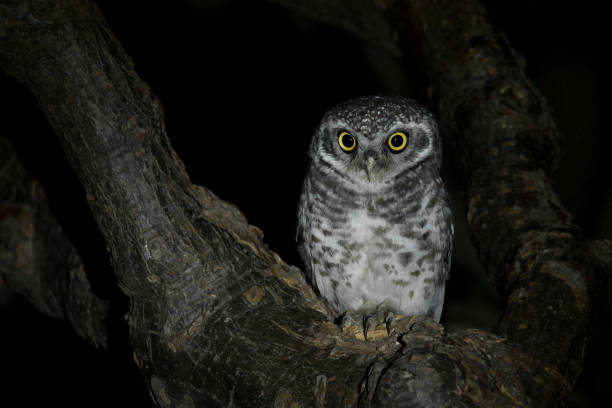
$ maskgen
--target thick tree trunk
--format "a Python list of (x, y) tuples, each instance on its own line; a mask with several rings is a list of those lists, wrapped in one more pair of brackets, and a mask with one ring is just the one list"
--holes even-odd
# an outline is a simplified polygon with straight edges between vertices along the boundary
[[(133, 65), (93, 3), (86, 0), (22, 0), (0, 5), (0, 67), (28, 85), (61, 140), (67, 156), (86, 191), (91, 210), (107, 242), (120, 286), (130, 298), (129, 326), (135, 359), (149, 383), (152, 397), (159, 406), (450, 406), (553, 406), (565, 403), (582, 363), (587, 324), (612, 253), (609, 242), (583, 240), (547, 181), (548, 166), (557, 150), (556, 132), (545, 103), (525, 77), (519, 60), (500, 35), (490, 29), (477, 2), (429, 1), (363, 2), (385, 34), (366, 38), (389, 38), (398, 51), (410, 47), (430, 74), (443, 124), (452, 130), (453, 144), (467, 180), (470, 203), (468, 217), (477, 246), (489, 273), (509, 302), (494, 334), (476, 330), (448, 332), (430, 320), (403, 318), (400, 336), (364, 342), (351, 333), (342, 333), (331, 321), (335, 316), (307, 285), (300, 271), (287, 265), (264, 245), (260, 234), (235, 207), (218, 199), (206, 189), (192, 185), (165, 132), (161, 103), (135, 73)], [(342, 7), (325, 15), (328, 22), (351, 20)]]

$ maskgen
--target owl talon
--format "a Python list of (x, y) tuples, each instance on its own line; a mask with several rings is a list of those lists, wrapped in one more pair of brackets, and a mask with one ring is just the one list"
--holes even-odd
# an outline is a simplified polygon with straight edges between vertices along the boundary
[(393, 313), (392, 312), (388, 312), (385, 318), (385, 322), (388, 336), (389, 334), (390, 336), (395, 327), (395, 318)]
[(363, 330), (364, 338), (367, 342), (368, 338), (368, 335), (367, 337), (368, 332), (371, 328), (376, 326), (376, 322), (374, 320), (374, 316), (365, 316), (363, 322)]
[(344, 331), (347, 327), (356, 325), (350, 313), (346, 312), (340, 318), (339, 326), (342, 331)]
[[(358, 338), (368, 341), (384, 338), (386, 336), (390, 336), (396, 331), (396, 319), (394, 313), (390, 311), (374, 310), (376, 311), (361, 311), (347, 311), (336, 320), (336, 322), (342, 331), (349, 335), (353, 335)], [(382, 323), (384, 323), (387, 330), (383, 329)]]

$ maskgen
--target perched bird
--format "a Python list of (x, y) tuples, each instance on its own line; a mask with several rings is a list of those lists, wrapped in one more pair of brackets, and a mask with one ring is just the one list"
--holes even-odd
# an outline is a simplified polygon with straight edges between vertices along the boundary
[(356, 98), (338, 105), (325, 114), (314, 134), (308, 152), (310, 160), (298, 207), (297, 244), (309, 281), (327, 301), (337, 308), (341, 323), (361, 321), (367, 339), (367, 329), (384, 320), (389, 331), (394, 314), (428, 316), (439, 322), (451, 260), (453, 231), (452, 218), (447, 191), (439, 175), (441, 160), (441, 143), (435, 118), (423, 107), (406, 97), (377, 95)]

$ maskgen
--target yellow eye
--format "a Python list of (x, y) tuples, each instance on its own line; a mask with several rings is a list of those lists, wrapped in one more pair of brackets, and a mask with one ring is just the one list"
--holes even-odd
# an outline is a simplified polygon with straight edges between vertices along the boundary
[(387, 143), (392, 152), (400, 152), (406, 148), (408, 138), (405, 133), (401, 132), (396, 132), (389, 136)]
[(338, 141), (340, 146), (342, 150), (346, 152), (350, 152), (354, 150), (357, 146), (357, 142), (354, 136), (352, 136), (349, 132), (345, 131), (341, 131), (338, 136)]

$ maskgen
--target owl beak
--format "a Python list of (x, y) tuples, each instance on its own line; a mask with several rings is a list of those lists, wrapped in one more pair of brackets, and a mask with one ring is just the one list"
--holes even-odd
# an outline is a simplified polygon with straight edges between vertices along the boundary
[(374, 157), (371, 156), (367, 158), (365, 171), (368, 179), (370, 182), (374, 182), (376, 179), (374, 169), (375, 171), (376, 162)]

